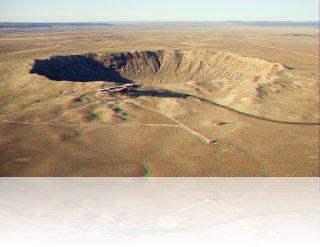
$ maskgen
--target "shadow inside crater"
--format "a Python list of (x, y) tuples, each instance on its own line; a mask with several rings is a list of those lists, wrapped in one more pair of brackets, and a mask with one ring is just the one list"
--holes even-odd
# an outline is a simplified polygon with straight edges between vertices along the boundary
[(135, 90), (127, 93), (127, 94), (134, 97), (147, 96), (157, 97), (166, 98), (182, 98), (184, 99), (190, 96), (190, 95), (178, 92), (176, 92), (168, 90), (161, 90), (143, 89), (137, 89)]
[(99, 81), (110, 81), (120, 83), (132, 83), (132, 81), (121, 76), (115, 69), (117, 68), (107, 67), (102, 63), (85, 56), (81, 55), (73, 55), (69, 56), (54, 56), (44, 60), (36, 59), (32, 67), (29, 72), (44, 76), (51, 80), (58, 81), (86, 82)]

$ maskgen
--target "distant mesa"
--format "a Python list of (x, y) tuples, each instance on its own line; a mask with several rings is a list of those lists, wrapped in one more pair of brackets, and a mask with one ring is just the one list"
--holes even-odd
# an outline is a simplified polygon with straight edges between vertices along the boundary
[(23, 29), (30, 28), (28, 29), (41, 28), (46, 28), (65, 27), (77, 27), (96, 26), (103, 26), (110, 25), (112, 24), (104, 23), (34, 23), (14, 22), (0, 22), (0, 29)]

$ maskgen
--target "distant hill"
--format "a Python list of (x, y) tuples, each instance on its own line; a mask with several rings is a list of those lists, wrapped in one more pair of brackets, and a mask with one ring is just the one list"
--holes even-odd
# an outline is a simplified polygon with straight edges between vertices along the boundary
[(133, 26), (131, 25), (138, 26), (209, 26), (242, 25), (262, 26), (266, 26), (301, 27), (319, 27), (319, 22), (302, 22), (280, 21), (251, 21), (247, 22), (239, 21), (116, 21), (118, 22), (100, 23), (102, 22), (94, 23), (39, 23), (34, 23), (12, 22), (0, 22), (0, 29), (9, 29), (38, 28), (43, 28), (66, 27), (76, 27), (99, 26), (120, 25)]
[(241, 22), (248, 25), (263, 26), (285, 26), (302, 27), (319, 27), (319, 23), (317, 22), (301, 22), (283, 21), (254, 21), (250, 22)]
[(319, 23), (317, 22), (303, 22), (283, 21), (120, 21), (116, 22), (109, 22), (112, 24), (133, 26), (131, 25), (140, 26), (219, 26), (240, 25), (264, 26), (272, 26), (295, 27), (319, 27)]
[(75, 27), (94, 26), (101, 26), (110, 25), (112, 24), (104, 23), (28, 23), (10, 22), (0, 22), (0, 29), (9, 28), (44, 28), (63, 27)]

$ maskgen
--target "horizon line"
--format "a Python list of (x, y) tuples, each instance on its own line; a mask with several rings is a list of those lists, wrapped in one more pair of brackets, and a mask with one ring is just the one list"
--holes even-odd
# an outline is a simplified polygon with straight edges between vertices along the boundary
[(76, 21), (6, 21), (0, 20), (0, 23), (46, 23), (51, 24), (60, 23), (64, 24), (65, 23), (81, 23), (85, 24), (88, 23), (107, 24), (111, 22), (238, 22), (242, 23), (259, 22), (283, 22), (304, 23), (320, 23), (319, 20), (289, 20), (237, 20), (116, 20), (96, 21), (80, 21), (82, 20)]

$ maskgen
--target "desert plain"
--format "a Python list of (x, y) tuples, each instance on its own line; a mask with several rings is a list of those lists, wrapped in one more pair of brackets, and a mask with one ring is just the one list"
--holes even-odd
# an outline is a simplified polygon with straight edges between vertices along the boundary
[[(218, 176), (319, 176), (319, 36), (317, 27), (271, 26), (261, 26), (232, 23), (214, 24), (149, 24), (137, 23), (94, 26), (12, 29), (0, 29), (0, 176)], [(99, 89), (120, 85), (139, 82), (142, 86), (130, 92), (112, 95), (99, 93)]]

